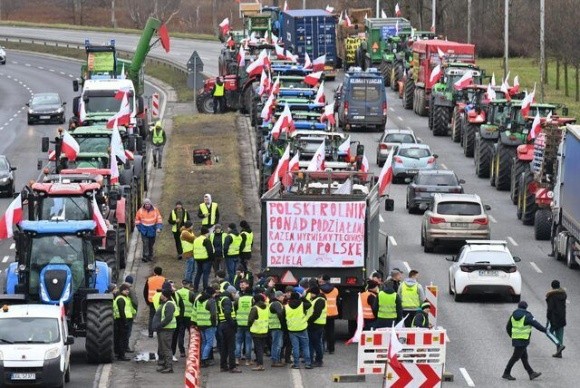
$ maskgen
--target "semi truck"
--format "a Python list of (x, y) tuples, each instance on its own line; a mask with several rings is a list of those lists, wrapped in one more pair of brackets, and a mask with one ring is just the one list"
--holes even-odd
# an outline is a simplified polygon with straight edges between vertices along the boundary
[[(298, 171), (292, 173), (293, 183), (284, 189), (279, 182), (261, 197), (261, 241), (262, 263), (266, 275), (274, 278), (278, 287), (290, 285), (295, 286), (301, 279), (317, 277), (322, 274), (330, 275), (330, 282), (339, 290), (340, 308), (340, 318), (349, 321), (349, 331), (353, 331), (356, 325), (358, 293), (364, 290), (366, 281), (374, 270), (388, 271), (388, 239), (380, 238), (380, 199), (375, 177), (368, 173), (343, 171), (332, 171), (318, 172)], [(394, 203), (392, 199), (385, 199), (385, 210), (392, 210)]]

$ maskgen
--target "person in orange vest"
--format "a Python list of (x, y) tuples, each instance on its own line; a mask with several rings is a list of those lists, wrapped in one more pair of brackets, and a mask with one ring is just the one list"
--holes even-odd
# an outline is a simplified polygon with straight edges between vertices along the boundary
[(372, 280), (367, 280), (367, 286), (366, 291), (362, 292), (360, 295), (363, 312), (364, 322), (363, 330), (369, 330), (373, 329), (376, 321), (376, 317), (372, 310), (372, 306), (374, 305), (379, 289), (379, 285), (376, 281)]
[(158, 209), (154, 206), (149, 198), (145, 198), (143, 202), (143, 206), (138, 210), (135, 219), (136, 226), (142, 238), (143, 245), (142, 262), (148, 262), (152, 260), (154, 251), (154, 246), (156, 239), (156, 235), (161, 232), (163, 225), (161, 214)]
[(325, 297), (327, 302), (327, 318), (324, 330), (324, 337), (326, 341), (326, 346), (329, 354), (333, 354), (335, 350), (335, 321), (339, 314), (338, 306), (340, 301), (339, 298), (339, 290), (330, 283), (330, 275), (324, 274), (320, 276), (319, 282), (321, 291)]
[(156, 311), (153, 302), (153, 297), (158, 291), (162, 289), (162, 286), (166, 279), (162, 274), (162, 267), (155, 267), (153, 270), (153, 274), (149, 276), (145, 284), (143, 292), (144, 298), (146, 302), (149, 307), (149, 317), (148, 326), (149, 338), (153, 338), (153, 334), (152, 321)]

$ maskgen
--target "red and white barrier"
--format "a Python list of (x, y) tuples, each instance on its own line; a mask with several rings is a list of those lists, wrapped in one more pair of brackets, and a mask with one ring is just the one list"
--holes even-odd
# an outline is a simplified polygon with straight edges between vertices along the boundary
[(153, 93), (151, 97), (151, 109), (152, 117), (155, 118), (159, 118), (159, 93)]
[(429, 322), (435, 329), (437, 326), (437, 321), (438, 309), (437, 305), (438, 291), (438, 287), (432, 284), (425, 287), (425, 292), (427, 301), (429, 302), (431, 306), (429, 314)]
[(188, 356), (186, 361), (185, 380), (185, 388), (197, 388), (201, 387), (201, 374), (200, 370), (201, 350), (201, 331), (194, 327), (190, 327), (190, 340), (188, 352)]

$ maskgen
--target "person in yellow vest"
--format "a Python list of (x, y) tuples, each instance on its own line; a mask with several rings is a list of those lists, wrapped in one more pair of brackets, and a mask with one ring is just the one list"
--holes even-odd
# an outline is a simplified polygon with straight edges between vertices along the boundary
[(156, 121), (155, 125), (151, 131), (151, 142), (153, 150), (153, 159), (154, 167), (161, 169), (162, 167), (162, 158), (164, 146), (166, 142), (167, 138), (166, 134), (163, 128), (162, 129), (161, 121)]
[(253, 297), (254, 304), (249, 314), (248, 323), (253, 341), (256, 357), (256, 366), (251, 370), (256, 371), (264, 371), (264, 352), (265, 342), (268, 336), (269, 328), (268, 330), (269, 322), (269, 307), (265, 300), (264, 296), (262, 294), (258, 294)]
[(528, 304), (524, 301), (520, 301), (516, 310), (511, 315), (506, 326), (506, 330), (512, 339), (512, 346), (515, 348), (513, 354), (505, 368), (502, 378), (508, 380), (517, 380), (511, 374), (511, 370), (517, 361), (521, 360), (529, 376), (530, 380), (533, 380), (542, 374), (533, 370), (528, 361), (527, 348), (530, 342), (532, 327), (546, 334), (546, 328), (536, 321), (531, 313), (527, 310)]
[[(402, 308), (401, 297), (395, 292), (393, 288), (389, 287), (379, 291), (372, 305), (373, 313), (376, 318), (374, 329), (387, 327), (390, 328), (402, 318)], [(415, 312), (413, 312), (413, 317), (415, 316)]]
[(124, 361), (129, 361), (129, 358), (125, 357), (125, 353), (128, 347), (128, 335), (130, 322), (132, 323), (134, 316), (134, 310), (129, 295), (130, 287), (126, 284), (121, 284), (118, 295), (113, 302), (114, 324), (114, 346), (117, 360)]
[(251, 259), (254, 235), (251, 229), (249, 224), (246, 220), (242, 220), (239, 225), (241, 230), (240, 234), (241, 238), (240, 249), (240, 266), (241, 264), (246, 272), (248, 268), (246, 263)]
[(249, 286), (249, 288), (253, 288), (254, 282), (254, 277), (252, 272), (247, 270), (244, 270), (244, 268), (240, 263), (236, 269), (236, 273), (234, 277), (233, 285), (236, 289), (240, 290), (240, 282), (244, 279), (248, 282)]
[(429, 302), (424, 302), (421, 306), (420, 310), (417, 311), (413, 319), (411, 328), (423, 328), (430, 329), (433, 325), (429, 321), (429, 314), (431, 306)]
[[(129, 288), (129, 299), (130, 299), (133, 311), (133, 317), (135, 317), (137, 313), (138, 309), (138, 299), (133, 286), (134, 282), (134, 279), (132, 275), (126, 275), (124, 282)], [(133, 320), (129, 320), (128, 325), (127, 340), (126, 353), (134, 353), (134, 350), (129, 347), (129, 339), (131, 338), (133, 325)]]
[(209, 231), (207, 227), (201, 226), (200, 235), (193, 241), (193, 257), (197, 266), (194, 282), (194, 290), (198, 290), (200, 281), (203, 274), (203, 288), (207, 287), (214, 257), (213, 247), (208, 237)]
[(191, 314), (192, 316), (194, 294), (191, 289), (191, 283), (185, 278), (182, 282), (182, 288), (181, 288), (175, 292), (180, 298), (180, 302), (183, 307), (180, 311), (178, 326), (178, 331), (177, 344), (179, 348), (181, 357), (185, 357), (186, 355), (184, 343), (185, 339), (185, 333), (190, 331), (191, 323)]
[(405, 320), (405, 327), (411, 327), (412, 321), (416, 311), (420, 308), (421, 303), (426, 300), (424, 289), (418, 282), (418, 278), (419, 272), (415, 270), (411, 270), (409, 273), (409, 277), (404, 280), (400, 285), (397, 292), (400, 297), (403, 311), (403, 316)]
[(146, 302), (149, 307), (149, 315), (148, 328), (149, 338), (153, 338), (154, 331), (152, 327), (152, 321), (156, 311), (155, 307), (153, 303), (153, 297), (158, 290), (161, 290), (162, 286), (166, 279), (162, 274), (162, 268), (157, 266), (153, 270), (153, 274), (149, 276), (145, 284), (143, 292), (144, 298)]
[[(236, 312), (237, 329), (236, 334), (236, 343), (235, 352), (236, 364), (239, 365), (241, 359), (245, 359), (247, 367), (251, 362), (252, 338), (248, 321), (249, 314), (253, 304), (253, 295), (252, 290), (246, 280), (242, 279), (240, 283), (240, 290), (238, 299), (234, 303), (234, 308)], [(244, 357), (242, 357), (242, 350), (246, 350), (243, 353)]]
[(212, 265), (213, 267), (214, 273), (217, 277), (217, 272), (221, 270), (225, 270), (224, 259), (224, 253), (223, 249), (225, 241), (227, 234), (223, 230), (221, 224), (217, 223), (214, 226), (214, 230), (210, 234), (210, 240), (214, 248), (214, 260)]
[(193, 244), (196, 237), (193, 230), (193, 223), (190, 221), (186, 221), (182, 227), (181, 226), (180, 240), (182, 248), (182, 258), (186, 260), (186, 269), (184, 277), (186, 279), (193, 285), (193, 278), (195, 270), (195, 261), (193, 257)]
[(181, 261), (183, 251), (182, 247), (181, 236), (181, 229), (185, 222), (190, 221), (190, 216), (187, 210), (185, 210), (181, 201), (177, 201), (174, 208), (171, 212), (169, 217), (168, 222), (171, 226), (171, 230), (174, 237), (175, 244), (177, 253), (177, 259)]
[(206, 226), (211, 231), (215, 224), (219, 223), (220, 218), (219, 207), (218, 203), (213, 201), (210, 194), (206, 193), (204, 196), (204, 202), (199, 205), (198, 216), (201, 220), (202, 226)]
[(292, 292), (288, 303), (285, 307), (285, 319), (292, 347), (293, 362), (292, 369), (300, 369), (300, 354), (302, 354), (306, 369), (313, 369), (312, 365), (309, 344), (309, 339), (307, 330), (310, 313), (311, 303), (301, 298), (297, 292)]
[(274, 297), (269, 306), (269, 323), (268, 328), (272, 338), (271, 353), (272, 367), (284, 367), (285, 363), (281, 361), (282, 353), (284, 331), (286, 331), (286, 326), (284, 314), (284, 304), (285, 296), (282, 291), (276, 291)]
[(157, 371), (161, 373), (173, 373), (173, 360), (171, 348), (171, 344), (174, 332), (177, 326), (176, 317), (175, 313), (177, 309), (175, 302), (171, 299), (172, 295), (171, 291), (168, 289), (163, 289), (160, 298), (160, 304), (154, 317), (153, 324), (154, 329), (157, 331), (159, 364)]
[(214, 297), (216, 292), (214, 288), (210, 286), (205, 289), (196, 299), (194, 304), (195, 318), (194, 318), (196, 326), (201, 330), (202, 337), (201, 352), (201, 367), (208, 367), (214, 364), (211, 360), (213, 357), (213, 344), (215, 339), (217, 328), (217, 318), (216, 301)]
[(216, 81), (212, 90), (213, 104), (213, 113), (215, 114), (220, 113), (224, 113), (226, 108), (225, 91), (225, 85), (223, 81), (222, 77), (217, 77)]
[(234, 287), (230, 285), (226, 290), (217, 297), (218, 327), (218, 331), (220, 339), (220, 370), (224, 372), (237, 373), (241, 373), (241, 370), (236, 366), (235, 353), (235, 337), (237, 325), (236, 322), (236, 313), (233, 307), (234, 306), (233, 302), (238, 291)]
[(323, 357), (324, 353), (323, 338), (324, 328), (326, 324), (327, 316), (327, 302), (319, 287), (315, 286), (310, 288), (309, 292), (311, 296), (312, 310), (308, 319), (308, 332), (310, 352), (311, 357), (313, 360), (312, 367), (323, 367)]
[(379, 285), (376, 281), (372, 280), (367, 280), (366, 290), (360, 294), (361, 303), (362, 307), (364, 323), (363, 330), (370, 330), (374, 329), (376, 321), (376, 316), (373, 310), (372, 306), (374, 305), (377, 295), (379, 291)]
[(339, 311), (338, 306), (340, 302), (338, 289), (330, 283), (330, 276), (324, 273), (320, 278), (319, 282), (321, 291), (325, 297), (327, 302), (327, 319), (324, 331), (324, 336), (326, 343), (326, 347), (330, 355), (333, 354), (335, 350), (335, 321), (339, 315)]
[(240, 251), (240, 247), (242, 239), (238, 231), (235, 223), (230, 223), (228, 226), (228, 234), (225, 240), (224, 245), (225, 261), (228, 277), (229, 284), (233, 284), (235, 274), (239, 259)]

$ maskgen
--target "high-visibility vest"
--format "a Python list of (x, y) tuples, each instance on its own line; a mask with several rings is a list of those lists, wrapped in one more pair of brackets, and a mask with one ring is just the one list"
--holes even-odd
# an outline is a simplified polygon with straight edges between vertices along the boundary
[(532, 325), (525, 325), (525, 320), (526, 316), (525, 315), (518, 320), (517, 320), (512, 316), (510, 319), (512, 324), (511, 337), (512, 339), (529, 340), (532, 330)]
[(205, 239), (208, 238), (204, 235), (203, 235), (196, 238), (193, 243), (193, 256), (195, 260), (207, 260), (209, 257), (206, 247), (204, 245)]
[(304, 307), (301, 302), (297, 308), (292, 308), (288, 305), (285, 306), (286, 319), (288, 331), (293, 332), (298, 332), (302, 331), (306, 329), (308, 324), (307, 321), (307, 314), (304, 313)]
[(267, 304), (264, 309), (257, 306), (253, 306), (252, 308), (257, 310), (257, 317), (250, 328), (250, 332), (254, 334), (268, 334), (269, 314), (269, 307)]
[(153, 206), (149, 211), (142, 207), (137, 211), (135, 219), (135, 224), (141, 224), (145, 226), (153, 226), (157, 224), (162, 224), (162, 218), (160, 213), (158, 209)]
[(176, 292), (179, 296), (183, 302), (184, 306), (184, 310), (181, 314), (185, 317), (190, 317), (192, 313), (193, 305), (194, 304), (190, 302), (189, 294), (190, 296), (190, 290), (184, 287), (176, 291)]
[(401, 294), (401, 298), (402, 308), (406, 310), (414, 310), (419, 308), (420, 304), (419, 296), (418, 291), (418, 284), (416, 283), (411, 286), (404, 282), (400, 286)]
[[(420, 311), (415, 315), (421, 315), (423, 319), (420, 327), (423, 328), (427, 327), (429, 325), (425, 324), (428, 322), (426, 322), (428, 318), (424, 313)], [(419, 327), (417, 326), (416, 326), (415, 321), (416, 316), (415, 316), (412, 322), (412, 323), (411, 327)]]
[(337, 288), (333, 288), (333, 289), (330, 293), (323, 292), (326, 298), (327, 304), (327, 316), (330, 317), (334, 317), (338, 316), (337, 297), (338, 299), (339, 292)]
[[(225, 239), (227, 235), (227, 233), (222, 232), (221, 234), (222, 252), (222, 256), (224, 255), (223, 248), (225, 243)], [(209, 237), (211, 242), (214, 247), (215, 233), (211, 233)], [(215, 251), (215, 248), (214, 249)]]
[(220, 85), (216, 83), (215, 85), (215, 89), (213, 95), (215, 97), (220, 97), (224, 96), (225, 83), (224, 85), (223, 83)]
[[(269, 314), (269, 320), (268, 324), (269, 330), (277, 330), (281, 329), (281, 323), (280, 321), (277, 313), (270, 311)], [(271, 310), (271, 308), (274, 304), (278, 304), (281, 305), (281, 303), (280, 302), (276, 300), (269, 305), (269, 309)]]
[(375, 319), (375, 317), (372, 308), (369, 304), (368, 301), (368, 297), (373, 293), (369, 291), (365, 291), (360, 294), (360, 295), (363, 312), (363, 318), (369, 320)]
[(230, 285), (231, 284), (227, 281), (222, 281), (219, 286), (219, 292), (221, 293), (225, 291)]
[[(175, 220), (176, 224), (172, 225), (172, 232), (175, 233), (178, 231), (177, 226), (177, 216), (175, 210), (176, 209), (172, 210), (171, 215), (170, 214), (171, 219)], [(187, 212), (183, 209), (183, 214), (184, 214), (183, 218), (183, 222), (184, 224), (187, 220), (188, 222), (188, 216)]]
[(196, 322), (197, 326), (204, 327), (211, 327), (212, 325), (211, 318), (211, 314), (207, 307), (208, 301), (209, 300), (206, 300), (203, 302), (196, 301), (196, 309), (197, 313), (196, 318)]
[(252, 251), (253, 237), (253, 232), (242, 231), (240, 234), (240, 235), (244, 235), (246, 236), (246, 240), (244, 248), (242, 252), (246, 253), (250, 253)]
[(148, 302), (151, 303), (153, 297), (157, 291), (157, 290), (162, 288), (162, 286), (166, 279), (165, 277), (157, 275), (154, 275), (149, 277), (147, 281), (148, 287)]
[(394, 293), (387, 293), (381, 290), (378, 295), (378, 307), (377, 318), (386, 319), (394, 319), (397, 317), (396, 302), (397, 294), (393, 292)]
[[(226, 296), (221, 296), (217, 303), (218, 317), (218, 321), (221, 322), (225, 321), (225, 314), (223, 310), (223, 303), (226, 298), (229, 298)], [(232, 307), (231, 314), (231, 318), (234, 319), (236, 318), (236, 313), (234, 309)]]
[(239, 297), (238, 302), (238, 307), (236, 311), (236, 319), (239, 326), (248, 326), (248, 319), (252, 306), (253, 297), (250, 295), (244, 295)]
[(228, 248), (227, 256), (238, 256), (240, 252), (240, 246), (242, 239), (240, 235), (236, 235), (231, 233), (228, 235), (231, 236), (232, 240)]
[(212, 201), (211, 206), (211, 213), (210, 215), (210, 210), (207, 209), (207, 205), (205, 203), (201, 203), (199, 206), (200, 210), (202, 213), (204, 217), (202, 220), (202, 225), (214, 225), (216, 222), (217, 211), (218, 207), (218, 203)]
[(251, 273), (247, 272), (240, 276), (237, 273), (234, 277), (234, 279), (233, 281), (234, 285), (239, 283), (237, 282), (240, 281), (243, 279), (250, 280)]
[(202, 294), (200, 293), (195, 296), (194, 301), (192, 306), (191, 317), (191, 322), (196, 322), (197, 320), (197, 311), (198, 307), (197, 303)]
[(327, 316), (327, 304), (326, 300), (322, 297), (319, 296), (314, 299), (312, 303), (312, 309), (314, 308), (314, 304), (317, 303), (318, 300), (322, 300), (324, 304), (324, 306), (322, 312), (321, 312), (319, 317), (313, 322), (315, 324), (324, 325), (326, 324)]
[[(180, 239), (181, 243), (182, 251), (185, 252), (193, 252), (193, 243), (183, 239)], [(195, 242), (195, 235), (192, 233), (188, 231), (186, 232), (189, 233), (193, 236)]]
[(159, 131), (156, 130), (159, 128), (155, 127), (154, 126), (152, 138), (152, 143), (155, 145), (159, 145), (163, 143), (164, 139), (164, 133), (162, 129), (159, 129)]
[[(153, 305), (155, 310), (157, 310), (161, 304), (160, 298), (161, 296), (161, 292), (157, 292), (153, 297), (152, 300)], [(178, 303), (171, 298), (175, 305), (175, 317), (178, 317), (180, 314), (180, 308)], [(178, 296), (175, 298), (179, 298), (179, 296)]]
[[(177, 310), (177, 306), (175, 306), (175, 302), (171, 301), (173, 300), (168, 300), (163, 304), (161, 314), (161, 320), (163, 321), (165, 318), (165, 312), (166, 306), (170, 303), (174, 305), (175, 307), (176, 312)], [(162, 328), (167, 329), (175, 329), (177, 325), (176, 322), (176, 318), (175, 314), (174, 314), (171, 320), (167, 325)]]
[(124, 309), (125, 317), (128, 319), (132, 319), (134, 315), (133, 314), (133, 310), (132, 303), (129, 297), (128, 297), (121, 294), (114, 299), (113, 306), (114, 319), (119, 319), (120, 317), (118, 302), (121, 298), (125, 300), (125, 305)]

